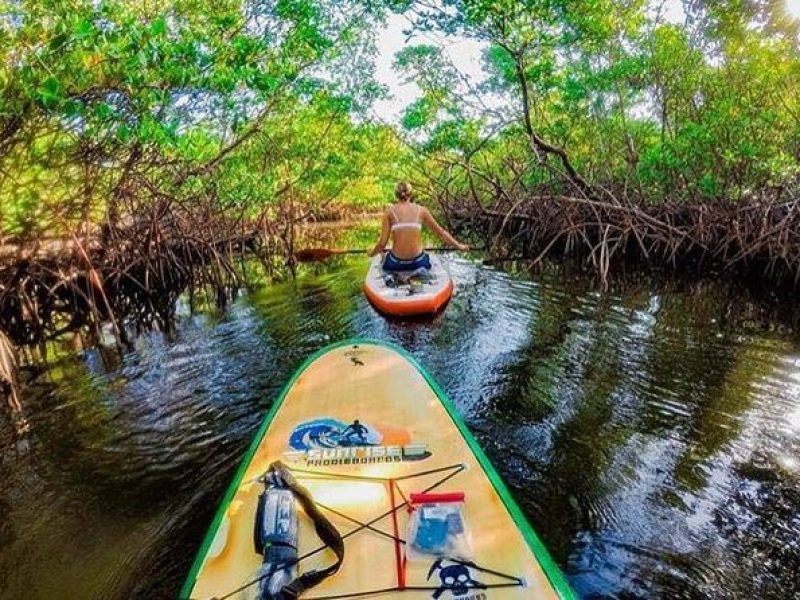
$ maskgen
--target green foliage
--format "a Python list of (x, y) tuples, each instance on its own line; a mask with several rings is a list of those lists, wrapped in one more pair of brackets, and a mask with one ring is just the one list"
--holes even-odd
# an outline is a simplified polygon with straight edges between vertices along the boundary
[(380, 18), (380, 2), (367, 7), (356, 1), (312, 0), (245, 1), (159, 0), (137, 3), (122, 0), (0, 1), (0, 172), (7, 175), (0, 179), (0, 231), (31, 237), (69, 232), (84, 223), (135, 218), (142, 208), (167, 199), (184, 206), (204, 204), (205, 210), (236, 211), (229, 216), (258, 215), (290, 195), (309, 205), (325, 202), (355, 186), (360, 188), (359, 202), (375, 202), (399, 175), (388, 168), (401, 168), (403, 148), (383, 131), (375, 133), (358, 118), (383, 91), (370, 79), (375, 19)]
[[(0, 232), (25, 237), (69, 233), (138, 218), (143, 209), (165, 203), (248, 220), (282, 212), (288, 203), (314, 210), (333, 204), (379, 205), (391, 197), (392, 183), (416, 167), (452, 190), (468, 191), (475, 176), (494, 195), (502, 185), (554, 186), (554, 174), (566, 168), (556, 153), (537, 156), (535, 138), (564, 149), (571, 165), (588, 181), (654, 201), (721, 198), (734, 200), (785, 187), (798, 178), (800, 149), (800, 24), (786, 14), (782, 1), (683, 3), (687, 20), (681, 27), (664, 21), (646, 0), (446, 0), (436, 3), (395, 0), (365, 3), (354, 0), (216, 0), (150, 0), (141, 4), (124, 0), (0, 0)], [(421, 96), (407, 107), (400, 124), (410, 139), (402, 144), (392, 127), (370, 123), (368, 109), (385, 91), (373, 79), (377, 27), (386, 9), (407, 12), (419, 30), (466, 36), (485, 43), (486, 81), (470, 87), (437, 44), (410, 45), (396, 55), (397, 74), (420, 87)], [(482, 103), (489, 95), (503, 101), (496, 109)]]
[[(544, 163), (520, 157), (530, 137), (523, 118), (538, 137), (565, 150), (573, 167), (589, 181), (653, 201), (685, 199), (738, 198), (757, 195), (792, 183), (800, 170), (800, 54), (798, 46), (800, 23), (788, 16), (780, 0), (762, 2), (682, 3), (688, 15), (685, 27), (665, 22), (648, 2), (552, 0), (548, 1), (445, 0), (440, 7), (424, 2), (416, 7), (416, 25), (420, 30), (465, 36), (486, 42), (484, 90), (502, 95), (514, 109), (505, 116), (512, 123), (477, 134), (471, 147), (458, 143), (435, 143), (441, 108), (426, 94), (407, 110), (404, 127), (428, 134), (420, 148), (439, 156), (429, 166), (442, 162), (464, 166), (465, 155), (497, 184), (510, 164), (526, 171), (519, 181), (530, 186), (548, 181), (553, 168), (563, 168), (557, 155), (550, 153)], [(449, 86), (449, 112), (463, 116), (464, 95), (451, 93), (455, 86)], [(430, 68), (414, 77), (422, 86), (431, 79)], [(450, 186), (456, 179), (448, 168), (442, 174)], [(523, 91), (528, 104), (523, 111)]]

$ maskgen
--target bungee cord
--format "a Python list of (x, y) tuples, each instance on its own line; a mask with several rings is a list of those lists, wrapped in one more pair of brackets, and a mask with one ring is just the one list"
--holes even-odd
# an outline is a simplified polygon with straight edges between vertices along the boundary
[[(316, 506), (356, 525), (355, 528), (341, 535), (342, 541), (364, 530), (368, 530), (392, 540), (397, 544), (406, 545), (407, 541), (398, 535), (380, 529), (374, 525), (389, 516), (394, 516), (399, 510), (409, 507), (410, 503), (397, 482), (445, 472), (448, 473), (424, 489), (423, 493), (431, 492), (462, 472), (466, 470), (466, 465), (461, 463), (408, 474), (393, 478), (335, 473), (297, 468), (288, 468), (291, 472), (301, 476), (300, 479), (337, 479), (380, 482), (387, 483), (401, 495), (402, 502), (396, 505), (392, 501), (392, 508), (365, 523), (338, 510), (315, 501)], [(222, 596), (215, 596), (209, 600), (226, 600), (261, 582), (279, 570), (290, 568), (328, 548), (328, 544), (323, 544), (287, 562), (278, 564), (272, 569)], [(479, 589), (520, 587), (525, 585), (525, 580), (519, 577), (481, 566), (471, 561), (465, 561), (453, 558), (445, 558), (451, 562), (508, 580), (504, 583), (467, 585), (465, 589)], [(343, 600), (350, 598), (372, 596), (394, 592), (417, 591), (440, 591), (442, 586), (407, 586), (403, 584), (394, 587), (332, 595), (307, 597), (307, 600)]]

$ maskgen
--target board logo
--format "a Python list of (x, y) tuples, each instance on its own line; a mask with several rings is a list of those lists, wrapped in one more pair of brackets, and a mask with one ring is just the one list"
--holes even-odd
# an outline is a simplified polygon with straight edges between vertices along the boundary
[(294, 428), (289, 440), (289, 444), (292, 449), (302, 451), (321, 448), (333, 448), (359, 446), (373, 446), (381, 443), (382, 437), (378, 430), (356, 419), (349, 425), (335, 419), (325, 417), (301, 423)]
[(440, 587), (433, 592), (432, 597), (437, 600), (448, 591), (459, 600), (485, 600), (488, 596), (483, 592), (474, 590), (485, 590), (487, 586), (474, 579), (467, 565), (457, 562), (443, 566), (444, 559), (439, 559), (432, 564), (428, 573), (427, 579), (430, 580), (434, 573), (438, 574)]
[(289, 446), (291, 450), (284, 453), (287, 460), (294, 462), (304, 462), (310, 466), (324, 466), (421, 460), (430, 456), (427, 445), (412, 443), (411, 437), (408, 431), (389, 427), (380, 427), (361, 422), (358, 418), (348, 423), (329, 417), (321, 417), (298, 424), (289, 436)]

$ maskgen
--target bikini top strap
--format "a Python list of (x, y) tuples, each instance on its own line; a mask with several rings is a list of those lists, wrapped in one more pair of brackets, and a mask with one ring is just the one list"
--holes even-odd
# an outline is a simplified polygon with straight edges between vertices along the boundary
[(387, 205), (388, 211), (390, 215), (390, 223), (393, 225), (398, 223), (399, 222), (392, 205)]

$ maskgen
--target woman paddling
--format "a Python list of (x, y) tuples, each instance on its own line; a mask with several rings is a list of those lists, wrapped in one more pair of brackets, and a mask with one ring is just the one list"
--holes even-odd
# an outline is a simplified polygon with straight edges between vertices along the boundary
[(430, 257), (423, 250), (421, 230), (424, 224), (446, 245), (462, 251), (468, 250), (469, 246), (458, 241), (446, 230), (438, 224), (428, 210), (412, 201), (413, 194), (410, 183), (402, 181), (397, 184), (395, 191), (397, 202), (389, 206), (383, 215), (380, 239), (374, 248), (369, 253), (369, 257), (384, 251), (390, 238), (392, 239), (392, 248), (387, 252), (383, 262), (383, 269), (387, 271), (412, 271), (422, 268), (431, 269)]

